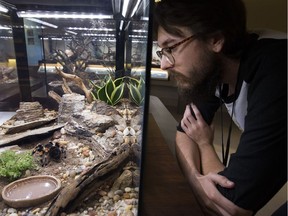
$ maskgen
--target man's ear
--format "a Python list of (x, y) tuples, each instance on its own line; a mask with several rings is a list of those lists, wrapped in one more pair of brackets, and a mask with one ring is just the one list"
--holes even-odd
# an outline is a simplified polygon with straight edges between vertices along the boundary
[(221, 52), (224, 45), (225, 40), (223, 34), (219, 32), (216, 33), (211, 36), (209, 41), (210, 43), (211, 48), (214, 52), (219, 53)]

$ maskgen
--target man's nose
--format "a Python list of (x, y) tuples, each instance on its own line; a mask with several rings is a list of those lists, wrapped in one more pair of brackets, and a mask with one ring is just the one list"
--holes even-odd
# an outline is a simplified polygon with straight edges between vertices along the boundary
[(160, 66), (162, 70), (167, 70), (167, 69), (172, 67), (173, 66), (169, 60), (166, 58), (168, 57), (162, 56), (161, 61), (160, 59), (161, 65), (162, 66)]

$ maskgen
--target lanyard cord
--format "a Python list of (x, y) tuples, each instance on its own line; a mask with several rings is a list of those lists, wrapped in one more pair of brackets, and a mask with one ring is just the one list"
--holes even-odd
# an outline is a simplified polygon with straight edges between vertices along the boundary
[[(222, 96), (222, 87), (220, 85), (220, 100), (221, 106), (220, 104), (221, 114), (221, 131), (222, 149), (222, 158), (224, 166), (226, 166), (228, 161), (230, 145), (230, 141), (233, 123), (233, 117), (235, 104), (236, 98), (235, 99), (233, 102), (231, 115), (230, 118), (230, 122), (228, 134), (226, 145), (226, 148), (224, 148), (224, 140), (223, 123), (223, 119)], [(236, 89), (235, 87), (235, 93), (233, 94), (236, 94)], [(237, 88), (237, 85), (236, 86)]]
[[(232, 107), (232, 111), (230, 119), (230, 122), (228, 134), (226, 146), (225, 154), (223, 158), (223, 163), (226, 167), (228, 159), (229, 155), (230, 143), (231, 134), (232, 130), (233, 117), (234, 111), (235, 102), (234, 100)], [(223, 132), (223, 128), (222, 126), (222, 130)], [(223, 148), (223, 152), (224, 154), (224, 150)]]
[[(230, 145), (231, 132), (232, 132), (233, 119), (235, 103), (237, 98), (238, 91), (240, 87), (241, 86), (237, 86), (241, 83), (240, 80), (241, 76), (240, 72), (238, 72), (237, 77), (234, 93), (234, 97), (232, 107), (232, 111), (230, 117), (230, 122), (228, 134), (226, 146), (226, 150), (224, 147), (224, 143), (223, 124), (223, 112), (222, 105), (224, 101), (222, 96), (223, 96), (222, 86), (221, 84), (219, 85), (220, 97), (221, 118), (221, 122), (222, 142), (222, 158), (224, 166), (226, 166), (228, 161)], [(225, 153), (224, 151), (225, 149)]]
[[(220, 90), (220, 110), (222, 111), (220, 113), (221, 113), (221, 141), (222, 141), (222, 161), (223, 161), (223, 163), (224, 163), (224, 158), (225, 156), (224, 157), (225, 153), (224, 153), (224, 134), (223, 134), (223, 108), (222, 108), (222, 99), (221, 99), (221, 95), (222, 93), (221, 93), (222, 92), (222, 89), (221, 86), (219, 86), (219, 90)], [(226, 166), (226, 164), (224, 164)]]

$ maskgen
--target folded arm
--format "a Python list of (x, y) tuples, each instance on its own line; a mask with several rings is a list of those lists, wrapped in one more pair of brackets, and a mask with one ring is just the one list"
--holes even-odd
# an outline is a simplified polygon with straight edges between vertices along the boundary
[(197, 108), (193, 106), (195, 117), (191, 114), (191, 109), (187, 105), (183, 118), (181, 122), (181, 126), (186, 133), (177, 132), (176, 137), (176, 155), (181, 168), (189, 183), (204, 212), (210, 215), (252, 215), (252, 212), (242, 209), (226, 198), (218, 191), (216, 185), (220, 185), (225, 188), (234, 188), (234, 183), (230, 181), (225, 177), (216, 173), (223, 170), (224, 166), (219, 159), (212, 145), (214, 132), (213, 127), (206, 124)]
[(206, 214), (211, 215), (237, 215), (241, 216), (252, 215), (252, 213), (240, 208), (226, 198), (220, 193), (216, 187), (217, 183), (223, 187), (228, 188), (234, 187), (234, 184), (225, 177), (212, 172), (206, 175), (202, 175), (200, 172), (200, 155), (199, 150), (197, 146), (186, 134), (181, 132), (177, 132), (176, 139), (176, 154), (178, 162), (181, 168), (183, 173), (187, 179), (202, 209)]

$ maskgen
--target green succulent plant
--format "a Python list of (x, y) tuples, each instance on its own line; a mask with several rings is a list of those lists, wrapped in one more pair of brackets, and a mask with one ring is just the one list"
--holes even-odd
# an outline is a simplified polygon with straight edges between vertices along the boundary
[(145, 89), (145, 82), (143, 78), (141, 76), (139, 80), (135, 78), (124, 76), (126, 77), (117, 78), (114, 81), (110, 75), (103, 80), (98, 84), (93, 83), (95, 82), (90, 81), (91, 85), (92, 85), (93, 89), (91, 93), (95, 101), (97, 99), (105, 102), (110, 105), (114, 106), (123, 98), (126, 84), (129, 90), (129, 96), (130, 100), (136, 104), (137, 106), (141, 106), (142, 105), (144, 101)]
[(145, 82), (143, 78), (141, 76), (139, 80), (134, 78), (131, 78), (130, 76), (130, 81), (128, 85), (130, 98), (136, 105), (140, 106), (142, 105), (144, 101), (145, 91)]
[(124, 79), (123, 77), (113, 80), (111, 76), (109, 74), (108, 78), (105, 79), (104, 82), (100, 83), (100, 87), (99, 85), (97, 85), (91, 81), (89, 82), (91, 83), (93, 87), (93, 91), (91, 93), (94, 99), (98, 99), (105, 102), (110, 105), (114, 106), (123, 98), (125, 83), (124, 84)]

